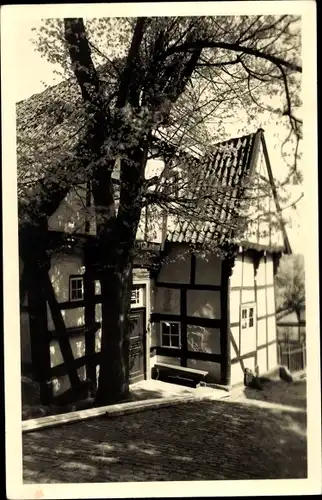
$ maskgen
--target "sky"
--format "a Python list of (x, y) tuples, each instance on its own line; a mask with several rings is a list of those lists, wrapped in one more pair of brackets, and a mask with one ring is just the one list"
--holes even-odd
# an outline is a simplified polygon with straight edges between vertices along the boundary
[[(46, 85), (54, 85), (60, 82), (59, 78), (54, 73), (59, 67), (49, 63), (35, 49), (35, 47), (31, 40), (35, 35), (31, 28), (40, 27), (40, 21), (36, 19), (21, 20), (16, 28), (14, 50), (14, 59), (16, 63), (13, 68), (14, 74), (12, 89), (16, 103), (44, 90)], [(291, 224), (287, 229), (292, 248), (294, 253), (304, 253), (305, 241), (303, 237), (301, 221), (301, 213), (303, 209), (304, 198), (297, 204), (296, 211), (290, 208), (284, 212), (288, 217), (291, 217)], [(273, 171), (274, 176), (280, 181), (285, 177), (286, 169), (280, 156), (279, 150), (274, 134), (276, 131), (276, 123), (269, 125), (265, 124), (264, 128), (266, 141)], [(288, 186), (291, 193), (291, 200), (295, 201), (300, 197), (303, 190), (303, 186)]]

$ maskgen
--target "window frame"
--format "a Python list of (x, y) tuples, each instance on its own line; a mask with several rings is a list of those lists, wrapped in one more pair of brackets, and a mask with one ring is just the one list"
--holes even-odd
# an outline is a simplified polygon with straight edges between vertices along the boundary
[[(84, 276), (82, 275), (70, 275), (69, 278), (69, 301), (72, 302), (80, 302), (84, 300)], [(71, 287), (72, 282), (76, 282), (74, 281), (81, 281), (81, 288), (78, 287), (74, 290), (81, 290), (81, 298), (73, 298), (72, 295), (72, 285)]]
[[(131, 295), (131, 309), (133, 308), (137, 308), (144, 307), (144, 303), (143, 301), (144, 295), (144, 291), (143, 293), (144, 288), (142, 285), (134, 283), (132, 286)], [(138, 290), (139, 293), (138, 298), (138, 302), (132, 303), (132, 293), (136, 290), (134, 289)]]
[[(171, 321), (164, 320), (160, 321), (160, 346), (164, 348), (178, 349), (179, 351), (181, 348), (181, 322), (179, 321)], [(165, 333), (163, 333), (162, 326), (166, 324), (170, 324), (169, 341), (170, 345), (164, 345), (163, 340), (163, 335), (165, 335)], [(178, 335), (174, 334), (171, 334), (171, 324), (175, 324), (178, 325)], [(171, 339), (171, 335), (178, 337), (178, 341), (179, 345), (177, 346), (172, 345)]]
[[(240, 304), (240, 331), (249, 331), (255, 328), (256, 310), (256, 302), (247, 302), (249, 303), (244, 303)], [(247, 309), (247, 313), (246, 317), (243, 317), (243, 311)], [(250, 327), (249, 321), (251, 319), (253, 319), (253, 323)], [(253, 314), (251, 317), (249, 313), (252, 308), (253, 310)], [(246, 320), (247, 323), (245, 327), (243, 325), (243, 320)]]

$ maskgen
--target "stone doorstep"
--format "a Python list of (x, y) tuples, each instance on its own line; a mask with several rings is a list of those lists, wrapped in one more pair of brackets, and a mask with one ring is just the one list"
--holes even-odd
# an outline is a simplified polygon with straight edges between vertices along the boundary
[(138, 401), (117, 404), (102, 407), (76, 411), (65, 414), (53, 415), (27, 420), (22, 422), (22, 432), (24, 433), (43, 429), (80, 421), (100, 416), (104, 416), (111, 418), (121, 416), (146, 410), (157, 409), (161, 407), (168, 407), (175, 404), (200, 401), (205, 400), (212, 401), (218, 399), (222, 399), (217, 394), (212, 395), (209, 393), (204, 394), (186, 395), (179, 396)]

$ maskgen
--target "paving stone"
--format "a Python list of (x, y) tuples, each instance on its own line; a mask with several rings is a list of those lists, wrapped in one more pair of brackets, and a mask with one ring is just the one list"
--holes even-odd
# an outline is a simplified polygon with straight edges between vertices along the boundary
[(23, 476), (26, 483), (45, 482), (43, 483), (154, 481), (212, 480), (221, 479), (285, 479), (306, 477), (306, 414), (303, 402), (305, 395), (305, 380), (293, 385), (283, 384), (288, 388), (282, 397), (282, 382), (277, 383), (275, 390), (278, 395), (274, 401), (274, 391), (271, 386), (262, 399), (253, 401), (251, 393), (233, 398), (215, 401), (196, 401), (119, 417), (114, 419), (100, 417), (54, 428), (23, 434)]

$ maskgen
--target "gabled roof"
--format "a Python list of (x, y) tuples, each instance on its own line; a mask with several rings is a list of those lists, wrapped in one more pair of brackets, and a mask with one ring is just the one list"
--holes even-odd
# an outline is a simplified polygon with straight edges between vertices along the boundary
[[(263, 129), (259, 129), (257, 132), (228, 140), (214, 145), (212, 153), (204, 163), (200, 160), (200, 168), (195, 180), (191, 186), (196, 198), (201, 194), (213, 189), (216, 194), (210, 199), (200, 204), (200, 220), (196, 217), (190, 219), (186, 216), (177, 222), (176, 226), (168, 232), (167, 240), (171, 242), (182, 242), (201, 245), (214, 239), (219, 244), (223, 244), (227, 238), (231, 240), (233, 236), (233, 228), (234, 217), (238, 218), (238, 212), (243, 201), (244, 186), (251, 181), (251, 176), (253, 175), (260, 142), (262, 142), (266, 160), (269, 164)], [(291, 248), (282, 219), (279, 218), (285, 246), (277, 247), (270, 246), (270, 250), (291, 253)], [(270, 165), (267, 164), (269, 178), (278, 213), (279, 209), (278, 200)], [(268, 247), (244, 241), (240, 241), (240, 245), (262, 250)], [(212, 215), (207, 221), (207, 212)]]
[[(198, 221), (190, 221), (186, 219), (179, 222), (175, 228), (168, 233), (168, 240), (174, 242), (182, 242), (203, 244), (208, 240), (214, 238), (222, 240), (227, 236), (225, 228), (231, 220), (234, 208), (237, 208), (237, 197), (229, 196), (229, 190), (231, 195), (240, 187), (242, 182), (249, 173), (256, 134), (251, 134), (236, 138), (214, 145), (213, 154), (203, 163), (201, 159), (196, 179), (192, 187), (196, 198), (208, 191), (212, 186), (215, 192), (220, 185), (225, 186), (226, 193), (222, 192), (222, 196), (216, 196), (216, 200), (210, 199), (201, 205), (203, 214), (207, 214), (207, 208), (211, 213), (211, 220), (216, 220), (216, 223), (204, 220)], [(213, 201), (217, 201), (217, 206), (213, 206)]]

